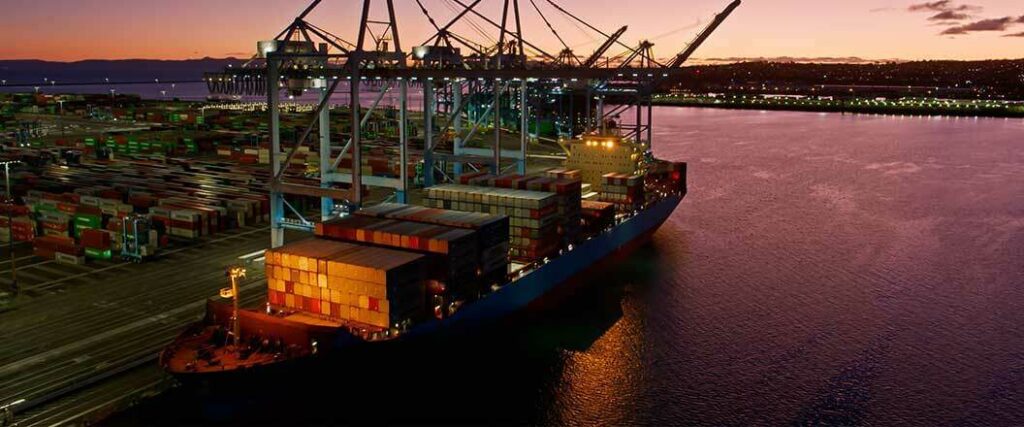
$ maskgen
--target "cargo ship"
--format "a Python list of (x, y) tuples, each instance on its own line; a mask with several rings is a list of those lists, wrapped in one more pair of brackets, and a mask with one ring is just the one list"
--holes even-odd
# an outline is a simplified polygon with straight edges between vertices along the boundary
[(562, 300), (587, 281), (579, 279), (611, 257), (621, 256), (646, 243), (675, 210), (687, 193), (685, 163), (657, 160), (641, 145), (610, 135), (589, 135), (570, 144), (570, 153), (563, 165), (525, 175), (464, 174), (454, 183), (424, 188), (419, 205), (383, 203), (317, 224), (315, 237), (266, 250), (267, 301), (260, 309), (240, 309), (226, 298), (208, 300), (205, 318), (189, 327), (160, 354), (162, 368), (183, 381), (233, 377), (378, 349), (475, 330), (535, 307)]

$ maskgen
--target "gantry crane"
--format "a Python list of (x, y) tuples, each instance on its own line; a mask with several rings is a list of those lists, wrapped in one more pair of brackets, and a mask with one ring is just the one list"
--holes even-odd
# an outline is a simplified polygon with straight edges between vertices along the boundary
[[(355, 42), (349, 42), (307, 20), (321, 1), (315, 0), (273, 39), (258, 43), (258, 52), (245, 66), (205, 75), (211, 93), (267, 96), (272, 174), (271, 195), (272, 247), (283, 244), (283, 227), (311, 228), (313, 224), (288, 204), (285, 195), (290, 194), (322, 198), (322, 216), (329, 216), (336, 199), (360, 206), (362, 185), (395, 189), (398, 202), (405, 202), (409, 183), (407, 173), (409, 144), (408, 115), (410, 84), (421, 86), (423, 102), (423, 185), (433, 186), (436, 166), (439, 160), (451, 162), (458, 174), (464, 165), (488, 165), (496, 174), (512, 168), (525, 173), (529, 118), (537, 103), (530, 99), (556, 95), (582, 101), (583, 107), (558, 119), (569, 123), (569, 137), (599, 130), (607, 118), (633, 108), (637, 117), (626, 136), (648, 147), (652, 139), (651, 94), (670, 81), (684, 76), (683, 64), (742, 2), (734, 0), (681, 52), (667, 63), (656, 59), (652, 42), (644, 41), (632, 46), (622, 42), (627, 26), (608, 34), (568, 11), (555, 0), (526, 0), (564, 49), (553, 55), (525, 36), (521, 0), (500, 0), (500, 14), (495, 17), (481, 12), (483, 0), (442, 0), (455, 10), (455, 16), (440, 22), (421, 0), (414, 0), (435, 33), (418, 45), (404, 51), (393, 0), (362, 0)], [(399, 178), (364, 176), (361, 172), (362, 128), (387, 91), (398, 90)], [(282, 152), (279, 104), (282, 89), (298, 94), (314, 91), (320, 96), (313, 118), (294, 144)], [(285, 182), (282, 164), (287, 164), (302, 145), (318, 140), (320, 148), (320, 187)], [(581, 27), (600, 35), (602, 44), (585, 59), (578, 58), (539, 6), (543, 4)], [(331, 141), (329, 100), (343, 81), (348, 88), (351, 129), (347, 141)], [(494, 128), (494, 140), (490, 148), (474, 148), (464, 145), (484, 127)], [(377, 99), (367, 108), (360, 104), (361, 82), (374, 82), (382, 87)], [(501, 134), (507, 126), (519, 132), (519, 150), (505, 150), (500, 146)], [(458, 31), (461, 24), (486, 38), (480, 43)], [(518, 114), (516, 124), (503, 119), (508, 105)], [(446, 114), (437, 114), (438, 94), (445, 94)], [(353, 166), (345, 172), (338, 167), (347, 155)], [(625, 49), (621, 54), (605, 57), (616, 46)], [(284, 221), (287, 209), (299, 220)], [(608, 111), (604, 107), (606, 100), (619, 104)], [(466, 114), (472, 103), (475, 115)], [(383, 18), (373, 19), (374, 10)], [(349, 186), (338, 190), (337, 184)]]

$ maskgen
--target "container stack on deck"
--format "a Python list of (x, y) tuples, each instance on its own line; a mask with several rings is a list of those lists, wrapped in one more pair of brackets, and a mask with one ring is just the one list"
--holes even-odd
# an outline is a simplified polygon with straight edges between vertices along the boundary
[(508, 218), (496, 216), (390, 204), (365, 209), (357, 214), (316, 224), (316, 238), (295, 243), (268, 251), (266, 257), (269, 297), (271, 305), (289, 312), (299, 312), (320, 318), (382, 328), (393, 327), (424, 313), (429, 300), (435, 316), (443, 317), (454, 300), (475, 297), (489, 285), (504, 283), (508, 272)]
[(415, 252), (428, 255), (431, 259), (430, 279), (438, 284), (432, 287), (432, 294), (442, 295), (451, 292), (462, 295), (475, 294), (499, 274), (504, 278), (505, 269), (500, 269), (500, 259), (497, 267), (486, 271), (480, 256), (480, 238), (475, 230), (413, 221), (387, 219), (364, 215), (353, 215), (319, 224), (315, 230), (318, 236), (346, 242), (367, 244)]
[(661, 160), (657, 160), (649, 165), (645, 178), (645, 187), (648, 193), (676, 193), (680, 192), (685, 194), (687, 190), (686, 183), (687, 163), (683, 162), (672, 162)]
[(357, 215), (379, 218), (445, 226), (475, 231), (478, 242), (478, 265), (482, 276), (487, 276), (507, 274), (509, 248), (509, 217), (479, 213), (437, 209), (420, 206), (384, 203), (356, 211)]
[(614, 204), (619, 212), (631, 212), (637, 210), (643, 205), (644, 199), (644, 177), (640, 175), (630, 175), (614, 173), (609, 173), (602, 176), (602, 188), (599, 194), (599, 200), (605, 202)]
[(428, 258), (415, 253), (315, 238), (292, 243), (266, 252), (266, 275), (268, 279), (268, 300), (272, 306), (288, 309), (323, 318), (368, 325), (385, 329), (421, 315), (424, 307), (425, 272)]
[(532, 261), (551, 255), (559, 249), (561, 239), (557, 231), (559, 222), (557, 196), (552, 193), (523, 190), (459, 185), (443, 185), (427, 188), (426, 193), (426, 205), (436, 208), (510, 216), (510, 253), (513, 259), (524, 261)]
[(484, 173), (463, 174), (460, 178), (460, 183), (464, 185), (545, 192), (554, 194), (557, 202), (557, 226), (554, 231), (560, 236), (562, 246), (574, 243), (578, 238), (580, 230), (580, 202), (582, 198), (582, 182), (579, 177), (581, 172), (575, 170), (551, 169), (542, 174), (524, 176), (515, 174), (496, 176)]
[(610, 203), (586, 200), (582, 202), (582, 231), (584, 235), (593, 235), (605, 230), (614, 224), (615, 220), (615, 205)]

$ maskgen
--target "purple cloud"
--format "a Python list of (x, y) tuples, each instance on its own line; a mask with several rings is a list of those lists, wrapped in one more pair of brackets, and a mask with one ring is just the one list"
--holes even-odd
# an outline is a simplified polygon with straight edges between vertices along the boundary
[(980, 12), (983, 8), (975, 5), (965, 4), (957, 5), (951, 0), (938, 0), (938, 1), (913, 4), (908, 7), (908, 11), (915, 12)]
[(950, 10), (939, 13), (928, 18), (931, 21), (958, 21), (970, 19), (970, 15), (960, 12)]
[(955, 27), (949, 28), (940, 33), (942, 35), (960, 35), (967, 34), (971, 32), (998, 31), (1005, 31), (1015, 23), (1020, 22), (1020, 18), (1008, 17), (1002, 17), (1004, 18), (986, 19)]
[(950, 10), (951, 0), (939, 0), (939, 1), (914, 4), (908, 7), (908, 10), (912, 12), (926, 11), (930, 11), (937, 12)]
[(1002, 37), (1017, 37), (1024, 38), (1024, 32), (1020, 32), (1022, 33), (1007, 34)]

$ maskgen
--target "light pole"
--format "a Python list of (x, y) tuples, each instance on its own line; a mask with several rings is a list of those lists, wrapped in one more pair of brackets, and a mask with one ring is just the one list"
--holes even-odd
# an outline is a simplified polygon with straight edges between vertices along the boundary
[(227, 288), (221, 289), (220, 296), (224, 298), (233, 298), (233, 314), (231, 319), (232, 337), (233, 344), (237, 346), (240, 341), (239, 297), (238, 283), (238, 279), (245, 277), (246, 271), (244, 267), (238, 266), (233, 266), (228, 269), (227, 274), (231, 283), (231, 287)]
[(6, 210), (7, 211), (8, 231), (8, 248), (10, 253), (11, 271), (11, 289), (16, 296), (19, 290), (17, 282), (16, 267), (16, 262), (14, 250), (14, 239), (13, 228), (12, 211), (14, 207), (14, 201), (12, 197), (10, 178), (10, 166), (13, 164), (20, 164), (20, 161), (6, 161), (1, 163), (4, 167), (5, 174), (6, 194), (7, 202), (9, 205)]
[(66, 100), (61, 99), (57, 101), (59, 105), (59, 117), (58, 117), (61, 130), (61, 137), (63, 138), (65, 135), (65, 129), (63, 121), (63, 104)]

